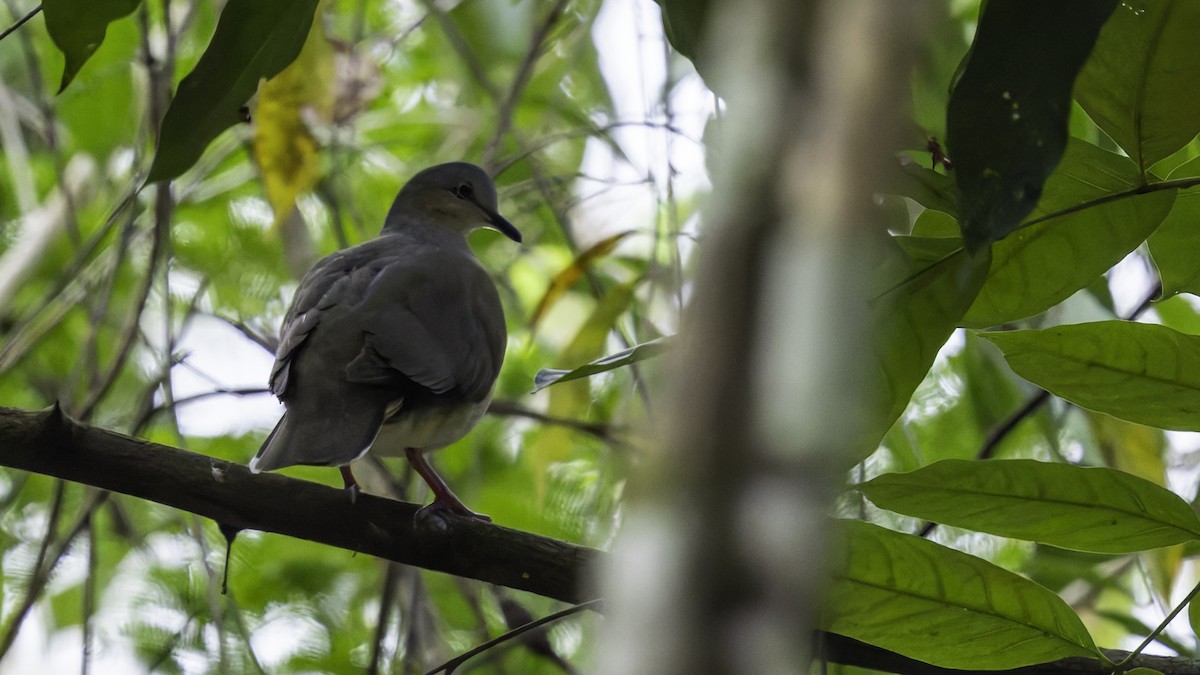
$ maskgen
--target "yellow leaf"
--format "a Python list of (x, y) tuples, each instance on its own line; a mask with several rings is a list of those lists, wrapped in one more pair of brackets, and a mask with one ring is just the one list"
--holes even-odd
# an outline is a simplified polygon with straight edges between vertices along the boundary
[(298, 196), (312, 188), (320, 177), (318, 142), (311, 132), (310, 122), (328, 122), (332, 113), (334, 90), (334, 72), (333, 49), (324, 32), (319, 9), (304, 46), (295, 61), (283, 71), (260, 86), (257, 106), (253, 118), (255, 125), (253, 150), (263, 178), (267, 198), (273, 209), (276, 228), (288, 217)]
[(613, 250), (617, 243), (632, 232), (625, 231), (604, 239), (583, 252), (566, 268), (558, 273), (553, 279), (532, 314), (530, 321), (530, 332), (533, 333), (542, 317), (565, 292), (583, 277), (596, 261), (603, 257)]

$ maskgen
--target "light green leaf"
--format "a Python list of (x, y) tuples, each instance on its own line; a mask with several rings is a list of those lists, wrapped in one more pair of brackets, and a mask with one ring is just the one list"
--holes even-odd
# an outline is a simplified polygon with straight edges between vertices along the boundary
[[(1162, 281), (1162, 298), (1184, 292), (1200, 294), (1200, 236), (1200, 189), (1187, 189), (1180, 191), (1169, 214), (1148, 240), (1149, 249)], [(1176, 168), (1170, 175), (1171, 180), (1181, 180), (1200, 176), (1200, 156)]]
[(827, 594), (826, 610), (819, 620), (822, 629), (871, 644), (936, 666), (975, 670), (1007, 669), (1074, 656), (1099, 658), (1094, 642), (1077, 615), (1059, 597), (1035, 583), (981, 559), (911, 535), (905, 535), (859, 521), (843, 521), (845, 528), (842, 549), (831, 566), (835, 579)]
[(64, 55), (65, 61), (59, 92), (65, 89), (85, 63), (100, 46), (106, 35), (108, 24), (129, 14), (140, 4), (140, 0), (45, 0), (42, 4), (47, 30), (55, 44)]
[(1196, 37), (1200, 32), (1200, 4), (1190, 0), (1131, 0), (1121, 3), (1101, 31), (1092, 55), (1080, 74), (1075, 91), (1076, 98), (1096, 124), (1122, 148), (1143, 171), (1182, 147), (1200, 132), (1200, 70), (1196, 66)]
[(1135, 194), (1141, 182), (1136, 168), (1130, 160), (1087, 143), (1072, 140), (1056, 173), (1047, 181), (1044, 194), (1027, 225), (993, 247), (993, 258), (989, 277), (962, 323), (969, 327), (987, 327), (1026, 318), (1050, 308), (1091, 283), (1140, 244), (1155, 230), (1170, 210), (1174, 200), (1174, 189)]
[(549, 369), (540, 369), (535, 376), (535, 392), (556, 383), (580, 379), (626, 366), (664, 353), (669, 348), (669, 338), (664, 337), (636, 345), (631, 348), (605, 356), (571, 370)]
[[(1116, 0), (1062, 0), (1052, 3), (1024, 0), (984, 4), (976, 33), (961, 74), (952, 91), (947, 114), (947, 145), (955, 166), (954, 175), (962, 194), (961, 209), (964, 243), (972, 253), (1003, 238), (1016, 229), (1037, 204), (1045, 183), (1062, 157), (1068, 136), (1067, 124), (1074, 80), (1093, 46), (1100, 28), (1116, 6)], [(1014, 36), (1020, 36), (1020, 48), (1014, 48)]]
[(195, 68), (182, 80), (162, 122), (158, 147), (147, 181), (154, 182), (177, 177), (194, 164), (212, 139), (239, 120), (239, 111), (255, 93), (261, 79), (273, 77), (291, 63), (299, 53), (308, 35), (318, 0), (230, 0), (223, 9), (213, 38)]
[(1173, 296), (1154, 304), (1154, 310), (1164, 325), (1185, 334), (1200, 335), (1200, 308), (1192, 305), (1185, 296)]
[(872, 307), (874, 331), (873, 338), (878, 360), (877, 380), (886, 412), (871, 430), (870, 444), (872, 448), (904, 410), (915, 389), (925, 376), (941, 348), (982, 285), (987, 267), (987, 251), (973, 258), (965, 254), (959, 239), (911, 237), (896, 237), (904, 252), (879, 268), (880, 274)]
[(1185, 500), (1157, 484), (1122, 471), (1098, 467), (1084, 467), (1027, 460), (966, 460), (948, 459), (908, 473), (883, 474), (859, 487), (874, 504), (895, 512), (948, 525), (1080, 551), (1100, 553), (1132, 553), (1200, 539), (1200, 521)]
[(1166, 429), (1200, 431), (1200, 336), (1187, 335), (1163, 326), (1119, 321), (1107, 321), (1035, 330), (980, 334), (999, 347), (1016, 374), (1051, 392), (1082, 407), (1130, 421)]
[[(953, 177), (932, 170), (915, 162), (907, 161), (900, 164), (899, 171), (890, 174), (892, 181), (887, 188), (887, 192), (907, 197), (928, 209), (948, 214), (957, 218), (959, 193)], [(955, 236), (961, 235), (961, 230), (957, 230)]]

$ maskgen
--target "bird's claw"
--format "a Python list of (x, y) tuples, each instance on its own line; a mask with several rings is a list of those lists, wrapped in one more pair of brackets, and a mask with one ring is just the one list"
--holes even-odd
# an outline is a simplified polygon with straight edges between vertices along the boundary
[(418, 510), (414, 515), (414, 522), (418, 527), (433, 528), (443, 531), (448, 530), (453, 519), (468, 519), (488, 523), (493, 522), (489, 516), (472, 511), (460, 502), (436, 499), (432, 503)]

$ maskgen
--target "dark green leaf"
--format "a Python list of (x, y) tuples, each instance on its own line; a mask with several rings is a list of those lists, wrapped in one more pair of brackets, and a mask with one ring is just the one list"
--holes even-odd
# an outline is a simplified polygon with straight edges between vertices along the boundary
[(211, 140), (239, 119), (238, 110), (247, 103), (256, 90), (261, 79), (273, 77), (294, 60), (308, 35), (318, 0), (231, 0), (224, 7), (213, 38), (195, 68), (181, 83), (163, 119), (157, 152), (147, 180), (153, 182), (177, 177), (197, 161)]
[(1124, 472), (1107, 468), (1091, 468), (1026, 460), (949, 460), (937, 462), (912, 472), (884, 474), (859, 487), (868, 498), (882, 508), (943, 524), (1080, 551), (1100, 553), (1132, 553), (1176, 544), (1200, 538), (1200, 520), (1184, 500), (1157, 484)]
[(1051, 392), (1082, 407), (1130, 421), (1166, 429), (1200, 431), (1200, 336), (1187, 335), (1162, 326), (1121, 321), (1107, 321), (1035, 330), (981, 334), (1001, 349), (1009, 364), (1018, 375)]
[(986, 4), (965, 67), (951, 94), (947, 123), (947, 144), (962, 195), (963, 237), (969, 251), (975, 251), (1009, 235), (1036, 206), (1046, 180), (1061, 157), (1067, 141), (1067, 123), (1074, 79), (1094, 45), (1098, 32), (1116, 5), (1116, 0), (1062, 0), (1050, 4), (1039, 0), (1007, 0)]
[(994, 246), (990, 276), (963, 321), (963, 326), (987, 327), (1026, 318), (1051, 307), (1089, 285), (1139, 245), (1157, 228), (1172, 206), (1175, 190), (1136, 194), (1140, 178), (1131, 160), (1075, 139), (1068, 146), (1061, 164), (1046, 184), (1042, 198), (1027, 225)]
[(1080, 73), (1075, 92), (1078, 101), (1100, 128), (1125, 150), (1142, 171), (1181, 148), (1200, 132), (1200, 70), (1197, 66), (1196, 36), (1200, 33), (1200, 4), (1190, 0), (1128, 0), (1121, 3), (1101, 31), (1091, 57)]
[(700, 40), (703, 36), (704, 27), (709, 4), (708, 0), (655, 0), (661, 7), (664, 32), (672, 47), (683, 56), (694, 62), (698, 56)]
[(63, 53), (65, 60), (59, 91), (64, 90), (82, 67), (104, 40), (109, 23), (129, 14), (140, 4), (140, 0), (45, 0), (42, 4), (47, 30), (58, 48)]
[(571, 370), (541, 369), (535, 376), (535, 392), (557, 383), (580, 379), (626, 366), (658, 355), (668, 350), (669, 338), (659, 338), (607, 356)]
[(863, 522), (844, 520), (845, 529), (843, 547), (831, 566), (834, 576), (819, 623), (822, 628), (937, 666), (975, 670), (1007, 669), (1074, 656), (1097, 658), (1095, 643), (1078, 617), (1059, 597), (1035, 583), (981, 559), (914, 536), (902, 534)]

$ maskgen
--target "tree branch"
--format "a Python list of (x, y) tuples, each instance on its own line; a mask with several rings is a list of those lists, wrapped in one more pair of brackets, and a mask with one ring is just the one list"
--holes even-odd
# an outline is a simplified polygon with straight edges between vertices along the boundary
[(605, 555), (597, 550), (481, 522), (456, 519), (443, 527), (427, 524), (417, 525), (414, 518), (418, 505), (361, 494), (353, 503), (342, 490), (274, 474), (255, 475), (242, 465), (137, 439), (72, 421), (57, 407), (37, 412), (0, 407), (0, 465), (52, 476), (142, 498), (212, 519), (225, 528), (235, 530), (251, 529), (288, 535), (445, 573), (477, 579), (576, 604), (597, 597), (584, 583), (586, 569)]

